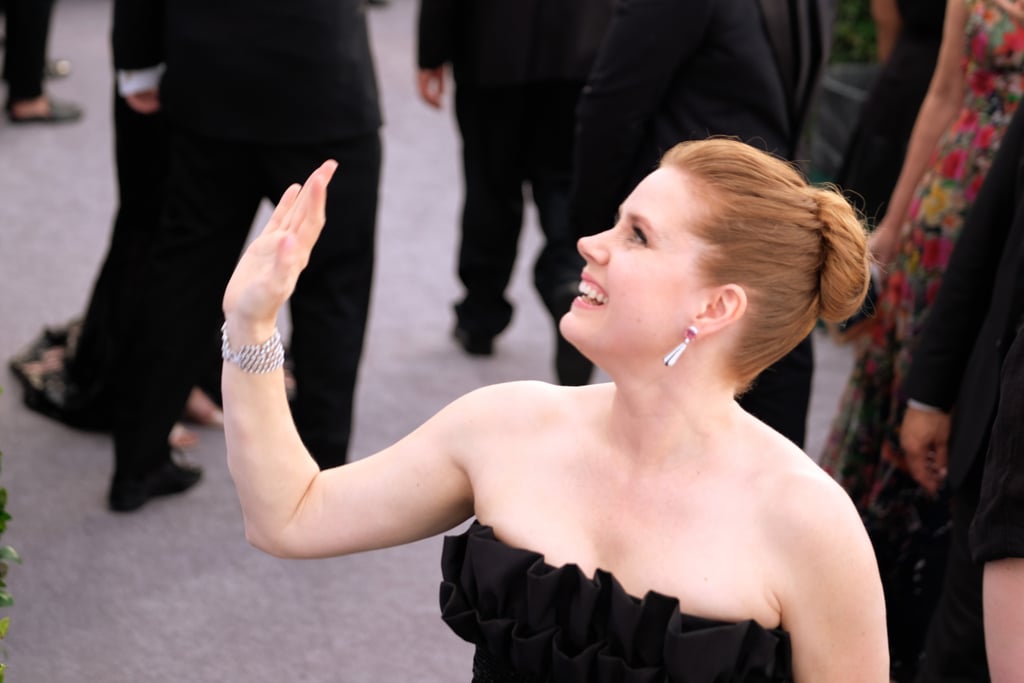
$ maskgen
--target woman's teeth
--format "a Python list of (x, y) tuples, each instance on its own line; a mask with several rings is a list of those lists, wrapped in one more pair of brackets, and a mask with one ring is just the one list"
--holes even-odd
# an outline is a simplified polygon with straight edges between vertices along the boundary
[(595, 305), (603, 305), (608, 301), (608, 297), (597, 290), (587, 282), (581, 282), (578, 289), (581, 297), (588, 303)]

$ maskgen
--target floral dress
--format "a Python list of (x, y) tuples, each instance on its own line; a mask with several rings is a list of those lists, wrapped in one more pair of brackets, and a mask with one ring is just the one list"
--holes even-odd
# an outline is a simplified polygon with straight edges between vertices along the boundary
[[(867, 332), (860, 340), (855, 365), (820, 462), (849, 492), (865, 520), (877, 554), (889, 605), (891, 639), (895, 629), (904, 629), (912, 641), (907, 648), (919, 647), (940, 584), (949, 518), (947, 507), (927, 499), (906, 471), (898, 430), (907, 402), (903, 387), (915, 346), (957, 238), (1024, 90), (1024, 29), (989, 0), (949, 0), (967, 2), (966, 51), (963, 64), (967, 89), (963, 106), (951, 128), (942, 137), (931, 162), (916, 191), (900, 235), (901, 250), (891, 268)], [(897, 643), (892, 643), (894, 665), (899, 657)]]

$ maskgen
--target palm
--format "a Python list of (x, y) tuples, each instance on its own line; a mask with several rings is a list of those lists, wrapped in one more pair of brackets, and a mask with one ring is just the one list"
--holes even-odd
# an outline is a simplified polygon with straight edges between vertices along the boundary
[(243, 254), (227, 286), (223, 300), (225, 316), (233, 316), (254, 324), (274, 324), (279, 309), (291, 294), (324, 224), (326, 196), (326, 187), (336, 167), (335, 162), (326, 162), (309, 177), (304, 187), (294, 186), (285, 192), (264, 229)]

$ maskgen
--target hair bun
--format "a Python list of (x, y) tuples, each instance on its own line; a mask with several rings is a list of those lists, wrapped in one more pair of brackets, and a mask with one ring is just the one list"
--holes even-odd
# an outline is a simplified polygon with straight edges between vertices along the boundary
[(864, 226), (840, 193), (832, 189), (815, 189), (815, 198), (818, 204), (822, 246), (822, 255), (819, 276), (819, 317), (830, 322), (846, 320), (861, 307), (869, 286), (871, 258)]

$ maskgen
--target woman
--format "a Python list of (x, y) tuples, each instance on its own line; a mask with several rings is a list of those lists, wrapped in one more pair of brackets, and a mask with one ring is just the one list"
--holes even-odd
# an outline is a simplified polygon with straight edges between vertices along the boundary
[[(857, 125), (847, 145), (842, 164), (834, 182), (844, 189), (848, 200), (864, 214), (871, 225), (877, 224), (885, 215), (889, 198), (898, 179), (916, 117), (927, 91), (935, 66), (941, 43), (946, 0), (898, 0), (891, 3), (896, 25), (891, 52), (883, 62), (880, 72), (860, 110)], [(872, 1), (873, 14), (876, 3)]]
[(475, 515), (477, 524), (444, 544), (442, 615), (456, 633), (476, 644), (475, 681), (886, 681), (884, 605), (869, 542), (848, 496), (795, 446), (741, 409), (734, 398), (755, 375), (807, 335), (818, 316), (841, 319), (857, 308), (869, 278), (864, 231), (838, 193), (810, 188), (789, 165), (736, 141), (714, 140), (677, 145), (625, 201), (615, 227), (579, 242), (585, 262), (579, 296), (561, 323), (562, 333), (615, 380), (607, 384), (568, 388), (527, 381), (483, 388), (455, 401), (407, 437), (376, 455), (322, 473), (308, 457), (288, 416), (274, 323), (323, 224), (325, 186), (336, 165), (328, 161), (305, 185), (288, 190), (266, 228), (244, 255), (226, 291), (224, 394), (229, 466), (239, 492), (249, 541), (271, 554), (287, 557), (324, 557), (401, 544), (443, 532)]
[(886, 213), (872, 236), (872, 248), (887, 272), (874, 319), (865, 327), (856, 362), (821, 460), (853, 497), (871, 532), (886, 590), (895, 681), (913, 680), (924, 637), (940, 590), (948, 540), (949, 512), (946, 500), (936, 500), (910, 477), (898, 436), (907, 402), (904, 383), (918, 339), (960, 231), (1024, 91), (1024, 31), (1004, 0), (948, 0), (937, 67), (912, 131), (907, 154)]

